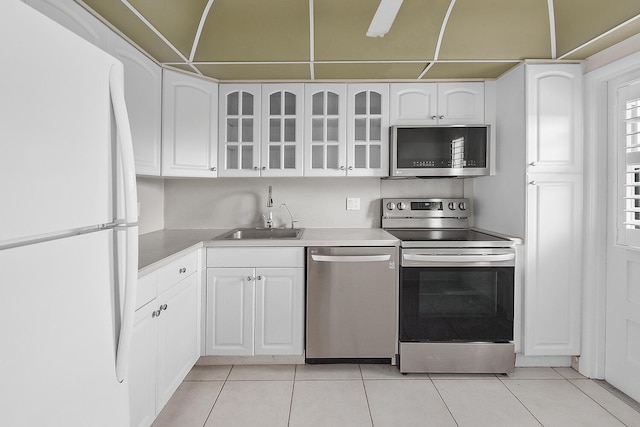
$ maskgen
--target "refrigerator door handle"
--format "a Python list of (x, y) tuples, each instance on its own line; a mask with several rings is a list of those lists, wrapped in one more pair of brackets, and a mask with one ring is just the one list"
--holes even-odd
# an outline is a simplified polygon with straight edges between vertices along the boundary
[(116, 354), (116, 375), (119, 382), (123, 382), (127, 378), (134, 324), (135, 300), (137, 289), (138, 263), (138, 238), (137, 215), (137, 195), (135, 169), (132, 138), (124, 94), (124, 72), (123, 65), (119, 62), (112, 65), (110, 72), (110, 92), (114, 115), (123, 176), (125, 221), (126, 247), (124, 297), (121, 323)]
[(137, 193), (135, 167), (132, 138), (125, 100), (124, 93), (124, 70), (121, 63), (117, 63), (111, 66), (110, 75), (110, 90), (115, 120), (123, 177), (125, 213), (125, 223), (130, 224), (137, 223)]

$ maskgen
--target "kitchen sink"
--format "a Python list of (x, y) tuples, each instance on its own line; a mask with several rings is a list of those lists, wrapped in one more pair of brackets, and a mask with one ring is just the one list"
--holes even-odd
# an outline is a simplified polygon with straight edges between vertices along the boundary
[(304, 229), (300, 228), (237, 228), (215, 238), (215, 240), (252, 240), (275, 239), (300, 239)]

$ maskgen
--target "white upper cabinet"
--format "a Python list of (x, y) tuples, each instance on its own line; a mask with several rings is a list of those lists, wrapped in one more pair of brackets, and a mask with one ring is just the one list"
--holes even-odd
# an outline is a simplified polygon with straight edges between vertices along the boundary
[(398, 83), (390, 85), (390, 124), (394, 125), (407, 124), (411, 125), (416, 124), (437, 124), (437, 85), (430, 83)]
[(480, 82), (457, 82), (453, 83), (438, 83), (438, 101), (437, 116), (438, 124), (442, 125), (453, 124), (485, 124), (484, 83)]
[(348, 84), (347, 147), (347, 176), (389, 176), (389, 113), (388, 109), (389, 88), (388, 84)]
[(528, 168), (527, 173), (580, 173), (582, 169), (582, 68), (580, 64), (565, 64), (561, 67), (554, 65), (533, 64), (526, 67), (526, 86), (527, 148), (526, 152)]
[(164, 70), (163, 85), (162, 120), (163, 124), (162, 143), (162, 176), (202, 177), (217, 177), (217, 148), (216, 144), (217, 124), (218, 84), (213, 82), (170, 70)]
[(261, 157), (261, 176), (303, 176), (303, 108), (304, 84), (263, 84), (262, 89), (262, 114)]
[(141, 175), (161, 176), (161, 158), (162, 72), (161, 67), (155, 63), (115, 33), (109, 31), (108, 44), (108, 52), (122, 62), (124, 66), (125, 97), (131, 128), (135, 160), (136, 174)]
[(390, 85), (390, 125), (437, 125), (460, 124), (485, 124), (484, 82), (453, 82), (451, 83), (398, 83)]
[(219, 146), (220, 176), (229, 177), (260, 176), (260, 127), (261, 85), (257, 84), (224, 84), (220, 86), (219, 105)]
[(305, 88), (305, 161), (304, 172), (305, 176), (345, 176), (346, 170), (346, 122), (347, 114), (346, 103), (347, 93), (345, 84), (307, 84)]

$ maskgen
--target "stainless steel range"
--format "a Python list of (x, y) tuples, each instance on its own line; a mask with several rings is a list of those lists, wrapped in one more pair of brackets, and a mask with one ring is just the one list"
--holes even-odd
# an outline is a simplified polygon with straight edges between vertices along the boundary
[(513, 371), (515, 360), (513, 337), (515, 250), (515, 241), (469, 229), (471, 206), (469, 199), (383, 199), (382, 227), (401, 241), (400, 257), (399, 362), (401, 373), (421, 372), (444, 373), (507, 373)]

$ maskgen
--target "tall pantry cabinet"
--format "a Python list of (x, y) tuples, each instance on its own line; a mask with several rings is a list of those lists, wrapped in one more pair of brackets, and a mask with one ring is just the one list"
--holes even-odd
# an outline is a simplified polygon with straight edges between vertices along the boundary
[(582, 66), (578, 64), (523, 64), (497, 80), (496, 175), (476, 179), (474, 183), (475, 213), (475, 227), (507, 233), (524, 239), (523, 308), (522, 350), (525, 356), (568, 356), (580, 354), (580, 329), (582, 217)]

